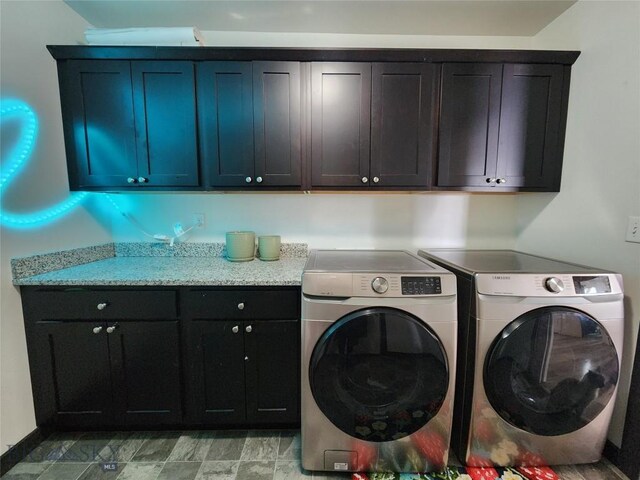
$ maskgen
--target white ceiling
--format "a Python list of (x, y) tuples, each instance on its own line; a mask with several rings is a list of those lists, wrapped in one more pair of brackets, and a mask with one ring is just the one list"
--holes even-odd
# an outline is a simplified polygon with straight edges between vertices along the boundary
[(305, 0), (238, 0), (232, 1), (198, 0), (64, 0), (69, 6), (94, 26), (103, 28), (196, 26), (202, 31), (291, 32), (413, 35), (472, 35), (495, 36), (534, 36), (573, 4), (577, 0), (476, 0), (468, 1), (448, 0), (442, 1), (400, 0), (352, 0), (348, 1), (320, 0), (311, 1)]

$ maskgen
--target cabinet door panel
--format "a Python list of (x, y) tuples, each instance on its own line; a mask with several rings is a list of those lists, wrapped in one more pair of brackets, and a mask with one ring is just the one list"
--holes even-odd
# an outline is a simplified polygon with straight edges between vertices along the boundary
[(177, 424), (182, 420), (181, 393), (180, 340), (177, 321), (169, 321), (155, 322), (121, 322), (113, 333), (108, 334), (112, 370), (113, 374), (114, 397), (117, 405), (116, 423), (133, 425)]
[[(205, 424), (228, 424), (245, 422), (245, 395), (244, 346), (242, 322), (232, 321), (191, 321), (190, 329), (189, 347), (191, 362), (188, 382), (190, 394), (189, 402), (190, 408), (189, 417), (193, 422)], [(237, 327), (236, 333), (233, 327)]]
[[(107, 425), (112, 420), (111, 378), (107, 339), (103, 324), (91, 322), (56, 322), (40, 321), (35, 323), (29, 341), (31, 345), (31, 370), (33, 378), (37, 421), (38, 425), (53, 423), (60, 427), (83, 427)], [(94, 327), (102, 327), (101, 333), (93, 334)]]
[(204, 62), (198, 66), (199, 124), (203, 164), (208, 172), (208, 179), (211, 186), (247, 186), (245, 178), (254, 176), (253, 110), (252, 75), (252, 67), (250, 62)]
[(375, 185), (383, 188), (387, 186), (416, 186), (427, 187), (430, 182), (430, 173), (432, 168), (433, 132), (435, 121), (433, 117), (437, 90), (436, 65), (429, 64), (378, 63), (373, 65), (372, 84), (371, 165), (371, 177), (380, 179)]
[[(299, 422), (300, 386), (300, 323), (296, 320), (271, 320), (265, 321), (245, 322), (246, 367), (247, 389), (247, 420), (251, 422), (280, 423)], [(247, 332), (249, 325), (251, 329)]]
[(296, 62), (253, 62), (255, 162), (255, 175), (262, 178), (262, 185), (297, 186), (301, 184), (300, 89), (300, 64)]
[(497, 156), (502, 74), (502, 65), (494, 64), (443, 64), (439, 135), (438, 174), (437, 186), (490, 186), (486, 179), (495, 177)]
[(194, 67), (192, 62), (168, 61), (139, 61), (132, 64), (135, 112), (139, 138), (138, 147), (138, 174), (149, 181), (141, 185), (158, 186), (199, 186), (196, 122), (196, 111)]
[(70, 60), (67, 65), (61, 68), (61, 97), (70, 182), (71, 189), (91, 187), (112, 186), (128, 186), (127, 178), (137, 176), (136, 144), (130, 63), (126, 61), (84, 61)]
[(362, 178), (369, 176), (370, 144), (370, 107), (371, 85), (371, 65), (366, 63), (314, 63), (312, 67), (312, 86), (311, 165), (313, 186), (363, 186)]
[(498, 154), (498, 176), (507, 180), (503, 185), (507, 187), (528, 187), (553, 188), (555, 178), (560, 175), (562, 152), (558, 151), (561, 110), (563, 75), (562, 65), (508, 64), (504, 66), (504, 74), (502, 92), (502, 108), (500, 128), (500, 142)]

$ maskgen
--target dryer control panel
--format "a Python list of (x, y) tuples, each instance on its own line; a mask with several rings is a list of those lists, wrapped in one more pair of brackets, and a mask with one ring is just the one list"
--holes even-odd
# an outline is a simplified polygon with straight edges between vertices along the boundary
[(476, 288), (479, 294), (493, 295), (549, 297), (569, 297), (619, 294), (623, 293), (621, 275), (609, 273), (579, 274), (558, 273), (540, 274), (505, 273), (487, 274), (475, 274), (476, 282)]

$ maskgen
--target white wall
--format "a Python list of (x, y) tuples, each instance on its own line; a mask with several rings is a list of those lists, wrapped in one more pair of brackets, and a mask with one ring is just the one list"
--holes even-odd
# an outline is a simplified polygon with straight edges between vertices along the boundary
[[(2, 198), (2, 211), (21, 212), (33, 212), (64, 200), (69, 194), (68, 189), (56, 68), (54, 60), (45, 49), (45, 44), (75, 44), (81, 37), (87, 23), (61, 1), (11, 1), (1, 0), (0, 5), (0, 41), (2, 46), (0, 54), (0, 82), (2, 99), (17, 98), (27, 102), (35, 111), (39, 119), (39, 132), (35, 149), (28, 165), (6, 191)], [(111, 239), (108, 231), (82, 206), (60, 221), (31, 230), (16, 230), (3, 227), (0, 231), (1, 279), (0, 343), (0, 452), (4, 452), (9, 444), (15, 444), (35, 428), (35, 423), (19, 291), (11, 282), (10, 261), (12, 257), (107, 242)], [(2, 127), (3, 139), (3, 168), (10, 145), (16, 138), (17, 124), (7, 121)]]
[(608, 438), (620, 446), (634, 350), (640, 318), (640, 244), (625, 242), (627, 215), (640, 215), (640, 2), (579, 1), (534, 38), (533, 48), (574, 49), (583, 51), (572, 69), (571, 88), (561, 190), (559, 194), (526, 194), (517, 198), (518, 237), (515, 248), (623, 273), (626, 295), (626, 320), (624, 353), (619, 394)]

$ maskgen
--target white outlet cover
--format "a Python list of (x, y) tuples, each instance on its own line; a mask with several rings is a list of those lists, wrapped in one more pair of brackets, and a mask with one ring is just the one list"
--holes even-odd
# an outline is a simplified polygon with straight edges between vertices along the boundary
[(628, 223), (626, 237), (626, 242), (631, 242), (640, 243), (640, 217), (634, 216), (628, 216)]

